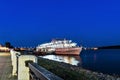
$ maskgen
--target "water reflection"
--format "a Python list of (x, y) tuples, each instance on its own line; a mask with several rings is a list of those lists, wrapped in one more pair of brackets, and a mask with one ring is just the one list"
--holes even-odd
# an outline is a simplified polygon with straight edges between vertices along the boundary
[(48, 59), (57, 61), (71, 64), (72, 65), (78, 65), (79, 64), (80, 65), (81, 64), (81, 60), (80, 56), (69, 56), (55, 55), (47, 55), (45, 56), (39, 56), (47, 59)]
[(90, 50), (85, 50), (87, 51), (82, 51), (80, 55), (81, 56), (71, 56), (55, 55), (50, 55), (42, 56), (40, 57), (46, 58), (48, 59), (57, 61), (67, 63), (74, 65), (81, 66), (83, 68), (88, 69), (94, 71), (105, 73), (110, 74), (115, 74), (120, 75), (120, 50), (98, 50), (94, 51)]

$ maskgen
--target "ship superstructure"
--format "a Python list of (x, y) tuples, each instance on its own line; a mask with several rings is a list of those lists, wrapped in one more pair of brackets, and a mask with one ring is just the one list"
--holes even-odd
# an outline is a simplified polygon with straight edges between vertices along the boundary
[[(52, 53), (52, 52), (55, 52), (56, 53), (57, 52), (58, 53), (58, 51), (60, 52), (60, 51), (65, 51), (66, 49), (70, 51), (71, 48), (73, 52), (74, 48), (76, 48), (79, 49), (80, 47), (77, 46), (77, 43), (74, 42), (72, 42), (72, 40), (66, 40), (66, 39), (54, 39), (50, 42), (49, 43), (46, 43), (39, 45), (36, 47), (36, 51), (38, 51), (38, 52), (47, 52), (47, 53)], [(59, 50), (61, 50), (59, 51)], [(75, 49), (76, 50), (76, 49)], [(81, 50), (80, 51), (81, 51)]]

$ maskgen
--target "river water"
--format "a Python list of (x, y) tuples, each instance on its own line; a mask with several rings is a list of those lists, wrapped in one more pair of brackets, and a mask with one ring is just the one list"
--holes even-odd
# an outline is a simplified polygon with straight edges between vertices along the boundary
[(120, 49), (110, 49), (108, 50), (86, 50), (81, 52), (80, 55), (81, 56), (71, 56), (55, 55), (49, 55), (43, 56), (41, 57), (46, 58), (48, 59), (57, 61), (62, 62), (68, 63), (72, 65), (76, 65), (81, 67), (87, 69), (94, 71), (101, 72), (106, 74), (119, 75), (120, 77)]

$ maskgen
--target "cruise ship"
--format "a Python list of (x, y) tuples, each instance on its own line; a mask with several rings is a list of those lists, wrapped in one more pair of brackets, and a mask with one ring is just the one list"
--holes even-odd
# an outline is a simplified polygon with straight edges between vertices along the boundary
[(61, 55), (79, 55), (82, 50), (82, 47), (77, 46), (77, 43), (73, 42), (71, 41), (73, 40), (59, 39), (53, 39), (51, 42), (42, 44), (37, 46), (36, 49), (37, 52), (46, 53), (53, 53)]

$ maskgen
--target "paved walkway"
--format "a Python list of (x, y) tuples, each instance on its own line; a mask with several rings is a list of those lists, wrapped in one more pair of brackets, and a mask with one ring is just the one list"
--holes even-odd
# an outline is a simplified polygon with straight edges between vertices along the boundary
[(12, 67), (11, 60), (10, 53), (0, 52), (0, 80), (17, 80), (14, 76), (13, 78), (11, 74), (12, 72)]

